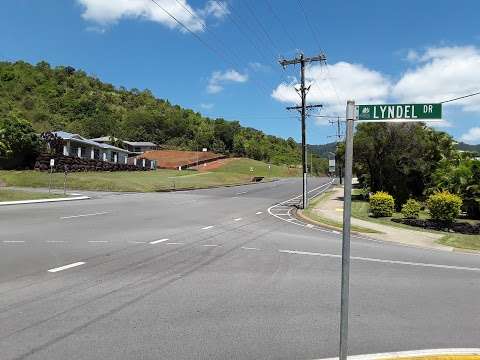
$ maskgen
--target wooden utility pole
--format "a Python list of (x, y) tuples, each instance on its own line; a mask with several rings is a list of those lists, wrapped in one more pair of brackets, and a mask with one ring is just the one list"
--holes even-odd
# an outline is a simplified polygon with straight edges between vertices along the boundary
[(306, 112), (307, 108), (322, 107), (322, 105), (306, 105), (306, 95), (310, 88), (305, 86), (305, 68), (306, 64), (318, 61), (321, 62), (326, 62), (326, 57), (322, 54), (312, 57), (305, 57), (303, 53), (300, 53), (300, 55), (290, 60), (283, 59), (279, 61), (280, 65), (285, 68), (290, 65), (300, 64), (301, 70), (301, 80), (300, 89), (296, 89), (301, 98), (301, 106), (287, 107), (287, 111), (293, 109), (300, 110), (301, 114), (302, 142), (302, 157), (303, 179), (302, 204), (303, 209), (307, 208), (308, 204), (307, 191), (307, 170), (306, 147), (306, 127), (305, 123), (306, 117)]

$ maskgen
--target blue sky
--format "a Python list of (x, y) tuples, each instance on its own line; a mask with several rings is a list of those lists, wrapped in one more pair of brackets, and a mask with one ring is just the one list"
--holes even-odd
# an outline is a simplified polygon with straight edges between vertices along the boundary
[[(322, 49), (327, 56), (329, 66), (315, 65), (307, 69), (307, 80), (312, 86), (307, 100), (324, 104), (323, 115), (342, 115), (346, 98), (353, 98), (359, 103), (440, 101), (480, 90), (480, 29), (477, 24), (480, 4), (477, 0), (448, 1), (444, 0), (358, 1), (289, 0), (156, 0), (159, 4), (188, 27), (195, 35), (182, 28), (150, 0), (15, 0), (0, 3), (1, 60), (23, 60), (33, 63), (44, 60), (54, 65), (70, 65), (97, 76), (104, 81), (129, 88), (149, 89), (157, 96), (212, 117), (224, 117), (278, 136), (300, 138), (300, 127), (295, 114), (286, 112), (285, 107), (296, 103), (298, 98), (293, 89), (298, 80), (299, 67), (282, 70), (277, 61), (280, 56), (292, 57), (301, 49), (307, 55), (316, 55)], [(445, 122), (435, 126), (469, 143), (480, 143), (480, 96), (449, 104), (444, 111)], [(308, 121), (308, 143), (323, 143), (332, 141), (335, 128), (328, 125), (328, 119), (312, 117)]]

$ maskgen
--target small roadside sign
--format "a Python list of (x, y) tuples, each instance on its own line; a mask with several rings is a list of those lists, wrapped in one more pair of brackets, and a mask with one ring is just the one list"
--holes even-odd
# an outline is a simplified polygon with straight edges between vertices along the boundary
[(202, 151), (202, 152), (206, 152), (209, 150), (207, 148), (203, 148)]
[(381, 122), (386, 122), (394, 120), (409, 121), (415, 121), (442, 120), (442, 104), (436, 103), (430, 104), (391, 104), (369, 105), (357, 105), (355, 108), (355, 117), (358, 121)]
[(54, 167), (55, 163), (55, 159), (50, 159), (50, 167)]

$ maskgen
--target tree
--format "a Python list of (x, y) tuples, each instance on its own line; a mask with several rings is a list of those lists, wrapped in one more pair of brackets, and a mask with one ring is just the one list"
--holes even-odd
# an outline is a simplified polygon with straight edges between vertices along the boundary
[(24, 119), (17, 113), (11, 113), (0, 122), (0, 132), (2, 147), (6, 149), (4, 158), (0, 159), (0, 168), (16, 168), (31, 167), (37, 156), (40, 150), (40, 142), (30, 122)]
[(450, 159), (455, 152), (452, 139), (449, 135), (429, 128), (423, 123), (364, 123), (358, 125), (354, 140), (354, 170), (360, 181), (370, 187), (371, 191), (386, 191), (395, 197), (397, 209), (410, 197), (421, 197), (425, 195), (425, 190), (432, 184), (432, 175), (442, 159)]

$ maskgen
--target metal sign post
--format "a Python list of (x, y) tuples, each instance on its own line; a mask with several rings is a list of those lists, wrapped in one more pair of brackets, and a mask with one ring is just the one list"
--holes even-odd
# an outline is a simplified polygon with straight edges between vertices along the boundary
[(53, 168), (55, 164), (55, 159), (50, 159), (50, 168), (49, 185), (49, 194), (51, 191), (52, 180)]
[(350, 260), (350, 246), (351, 212), (352, 171), (353, 163), (353, 137), (354, 121), (363, 122), (424, 122), (441, 121), (442, 117), (442, 104), (393, 104), (371, 105), (355, 105), (355, 101), (348, 101), (346, 111), (346, 122), (344, 187), (343, 227), (342, 250), (341, 304), (340, 317), (340, 333), (339, 360), (347, 360), (348, 348), (349, 288)]
[(340, 360), (346, 360), (348, 351), (348, 317), (349, 295), (349, 282), (350, 260), (350, 239), (351, 205), (352, 177), (353, 151), (353, 126), (355, 114), (355, 101), (348, 101), (346, 113), (346, 137), (344, 186), (343, 230), (342, 247), (342, 267), (341, 290), (340, 332), (340, 347), (339, 356)]

